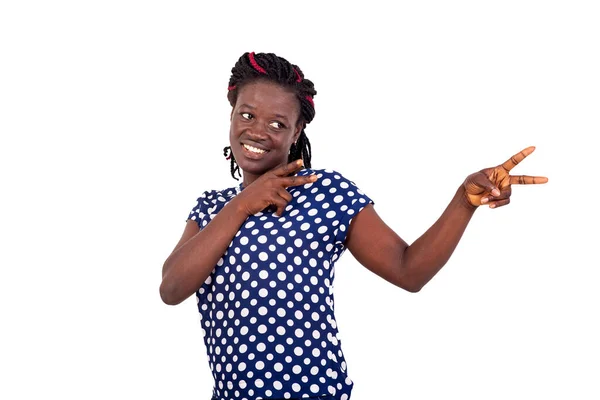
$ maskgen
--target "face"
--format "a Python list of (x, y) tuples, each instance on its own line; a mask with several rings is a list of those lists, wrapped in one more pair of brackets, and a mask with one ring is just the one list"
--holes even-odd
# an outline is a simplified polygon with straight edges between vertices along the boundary
[(269, 170), (288, 161), (288, 156), (291, 145), (295, 142), (300, 134), (302, 126), (299, 120), (300, 107), (298, 99), (293, 92), (274, 83), (263, 81), (257, 81), (243, 86), (239, 91), (236, 103), (231, 113), (230, 143), (234, 157), (244, 174), (244, 185), (247, 185)]

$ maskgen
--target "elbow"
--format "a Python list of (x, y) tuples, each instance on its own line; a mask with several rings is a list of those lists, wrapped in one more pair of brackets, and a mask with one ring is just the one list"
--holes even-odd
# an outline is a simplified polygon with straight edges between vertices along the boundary
[(167, 304), (172, 306), (180, 304), (183, 300), (179, 300), (174, 292), (173, 287), (167, 281), (163, 279), (159, 289), (160, 296), (163, 303)]
[(411, 293), (416, 293), (420, 292), (427, 282), (418, 279), (418, 277), (412, 276), (408, 273), (404, 273), (397, 277), (393, 283), (398, 287), (402, 289)]
[(411, 293), (418, 293), (422, 289), (423, 285), (414, 285), (408, 286), (408, 285), (404, 287), (403, 288), (403, 289)]
[(399, 287), (402, 289), (411, 293), (418, 293), (422, 289), (424, 285), (422, 284), (418, 284), (414, 282), (409, 282), (403, 281), (405, 282), (400, 282), (395, 285)]

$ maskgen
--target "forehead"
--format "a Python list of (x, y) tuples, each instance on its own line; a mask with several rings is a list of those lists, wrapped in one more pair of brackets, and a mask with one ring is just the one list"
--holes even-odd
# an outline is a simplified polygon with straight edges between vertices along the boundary
[(299, 114), (299, 103), (295, 93), (291, 90), (275, 83), (259, 80), (245, 85), (239, 90), (236, 103), (237, 107), (245, 104), (258, 109), (267, 110), (280, 114), (291, 116)]

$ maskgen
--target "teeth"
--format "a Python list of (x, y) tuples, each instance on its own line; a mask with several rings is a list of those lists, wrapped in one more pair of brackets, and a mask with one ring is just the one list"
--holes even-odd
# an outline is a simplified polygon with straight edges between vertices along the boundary
[(250, 151), (254, 153), (262, 154), (267, 152), (266, 151), (246, 144), (243, 144), (244, 148), (245, 148)]

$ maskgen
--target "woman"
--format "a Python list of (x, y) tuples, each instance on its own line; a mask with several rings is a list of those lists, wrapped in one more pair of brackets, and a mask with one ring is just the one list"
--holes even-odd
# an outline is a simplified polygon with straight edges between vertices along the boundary
[(458, 188), (449, 205), (435, 224), (410, 246), (382, 221), (375, 211), (372, 200), (336, 170), (311, 169), (311, 147), (304, 130), (315, 116), (313, 98), (316, 94), (313, 83), (305, 78), (300, 68), (273, 54), (244, 53), (232, 70), (228, 94), (232, 108), (229, 146), (224, 150), (231, 162), (231, 174), (243, 177), (242, 183), (229, 189), (205, 191), (189, 215), (183, 235), (164, 265), (160, 294), (166, 304), (176, 305), (196, 292), (209, 363), (215, 382), (212, 399), (290, 399), (311, 398), (349, 400), (353, 386), (337, 335), (332, 288), (335, 264), (346, 249), (363, 265), (386, 280), (410, 292), (418, 292), (447, 262), (477, 207), (485, 203), (493, 208), (509, 204), (512, 184), (546, 183), (547, 177), (510, 176), (509, 171), (535, 149), (530, 146), (501, 165), (471, 174)]

